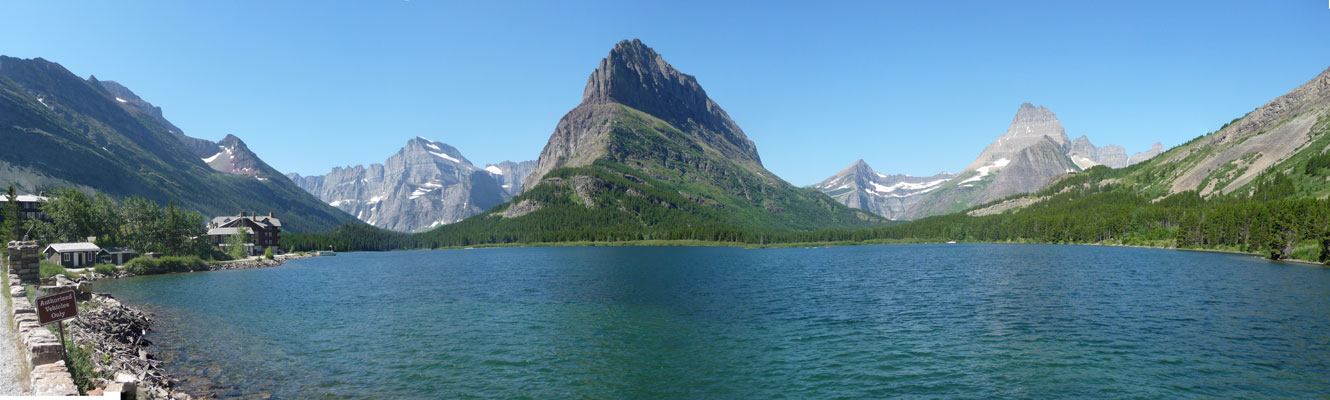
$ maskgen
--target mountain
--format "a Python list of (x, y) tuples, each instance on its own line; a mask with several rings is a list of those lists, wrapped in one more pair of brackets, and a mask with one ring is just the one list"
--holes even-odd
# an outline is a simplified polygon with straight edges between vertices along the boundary
[(522, 189), (524, 193), (486, 213), (432, 232), (436, 237), (481, 238), (487, 241), (534, 240), (592, 240), (598, 238), (694, 238), (719, 232), (815, 230), (877, 226), (886, 221), (881, 217), (846, 207), (818, 191), (794, 187), (764, 168), (753, 142), (715, 101), (709, 98), (696, 79), (675, 69), (656, 52), (637, 40), (619, 42), (589, 77), (580, 104), (561, 118)]
[(973, 171), (986, 166), (994, 164), (1003, 159), (1011, 159), (1021, 150), (1039, 143), (1046, 137), (1065, 152), (1070, 150), (1071, 142), (1059, 120), (1053, 112), (1044, 106), (1036, 107), (1028, 102), (1020, 105), (1007, 132), (1002, 135), (985, 149), (965, 171)]
[(933, 215), (952, 213), (1009, 196), (1037, 190), (1056, 176), (1081, 170), (1071, 154), (1075, 152), (1089, 152), (1088, 156), (1077, 156), (1087, 163), (1098, 163), (1090, 157), (1099, 157), (1099, 150), (1086, 139), (1078, 144), (1070, 140), (1056, 115), (1046, 107), (1023, 103), (1019, 107), (1007, 131), (985, 149), (972, 164), (955, 177), (919, 199), (900, 216), (905, 219), (915, 219)]
[(1095, 166), (1081, 173), (1062, 175), (1038, 191), (970, 209), (965, 213), (926, 218), (907, 224), (876, 231), (881, 238), (925, 237), (967, 240), (1121, 244), (1252, 252), (1271, 259), (1296, 259), (1324, 263), (1330, 260), (1330, 69), (1326, 69), (1308, 82), (1205, 135), (1122, 169)]
[(295, 173), (286, 175), (292, 182), (326, 202), (374, 226), (399, 232), (413, 232), (459, 221), (482, 212), (511, 198), (521, 188), (513, 186), (515, 182), (521, 182), (534, 166), (532, 161), (517, 163), (507, 161), (481, 169), (475, 166), (452, 146), (420, 137), (407, 140), (406, 145), (383, 163), (377, 163), (367, 166), (337, 167), (325, 175), (303, 177)]
[[(1040, 189), (1059, 176), (1102, 165), (1112, 168), (1122, 168), (1131, 164), (1124, 148), (1116, 145), (1096, 146), (1085, 135), (1071, 141), (1056, 115), (1046, 107), (1023, 103), (1019, 107), (1007, 131), (983, 150), (973, 163), (949, 181), (937, 186), (913, 201), (904, 212), (892, 214), (903, 219), (915, 219), (935, 215), (952, 213), (1015, 195), (1029, 193)], [(1137, 157), (1148, 158), (1150, 154), (1138, 154)]]
[(533, 160), (520, 162), (504, 161), (497, 164), (488, 164), (484, 169), (497, 175), (503, 190), (510, 197), (517, 195), (521, 190), (525, 178), (533, 172), (536, 166), (536, 161)]
[[(40, 58), (24, 59), (0, 56), (0, 143), (0, 183), (13, 183), (29, 192), (55, 186), (68, 186), (88, 190), (98, 190), (116, 197), (140, 196), (162, 204), (171, 203), (212, 216), (231, 215), (241, 211), (276, 213), (290, 232), (321, 232), (355, 219), (309, 195), (254, 155), (239, 138), (230, 135), (220, 143), (189, 137), (162, 116), (162, 111), (117, 82), (78, 78), (60, 65)], [(233, 156), (224, 164), (208, 165), (203, 158), (227, 150)]]
[(1160, 154), (1164, 151), (1162, 144), (1156, 141), (1149, 150), (1131, 155), (1128, 161), (1128, 165), (1134, 165), (1148, 160)]
[(888, 175), (876, 172), (867, 163), (860, 159), (835, 175), (810, 187), (825, 193), (846, 206), (872, 212), (890, 219), (898, 219), (925, 194), (934, 190), (956, 176), (945, 172), (927, 177), (917, 177), (896, 174)]
[(1097, 147), (1085, 136), (1083, 135), (1073, 141), (1069, 150), (1068, 154), (1079, 168), (1086, 169), (1096, 165), (1103, 165), (1113, 168), (1119, 168), (1126, 167), (1129, 163), (1125, 148), (1115, 145), (1107, 145), (1103, 147)]
[[(1079, 189), (1090, 194), (1070, 197), (1062, 201), (1073, 201), (1110, 189), (1138, 196), (1149, 204), (1190, 195), (1200, 199), (1259, 198), (1261, 202), (1279, 199), (1324, 199), (1330, 196), (1330, 170), (1323, 166), (1330, 166), (1330, 68), (1306, 83), (1209, 133), (1161, 153), (1158, 142), (1150, 152), (1134, 155), (1130, 167), (1077, 175), (1059, 181), (1043, 192)], [(992, 214), (992, 210), (1019, 211), (1033, 204), (1053, 199), (1052, 193), (1037, 193), (970, 212), (976, 215)]]
[(1163, 177), (1155, 186), (1167, 185), (1169, 194), (1195, 190), (1203, 196), (1253, 190), (1259, 176), (1284, 173), (1325, 152), (1330, 144), (1330, 137), (1326, 137), (1326, 128), (1330, 121), (1330, 68), (1308, 82), (1254, 110), (1217, 131), (1155, 157), (1150, 164), (1159, 168), (1166, 166), (1167, 171), (1158, 171)]

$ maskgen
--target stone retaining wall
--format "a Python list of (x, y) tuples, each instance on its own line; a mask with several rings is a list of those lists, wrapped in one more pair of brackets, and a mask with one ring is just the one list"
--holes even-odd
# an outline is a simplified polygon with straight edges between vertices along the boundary
[(9, 278), (8, 289), (11, 296), (11, 320), (22, 345), (24, 361), (31, 367), (30, 380), (30, 387), (33, 394), (41, 396), (78, 396), (79, 392), (63, 360), (63, 349), (58, 338), (47, 329), (38, 324), (36, 310), (28, 299), (22, 280), (12, 273)]
[(19, 277), (23, 283), (30, 284), (37, 284), (40, 278), (38, 249), (36, 241), (10, 241), (6, 247), (6, 268), (10, 275)]

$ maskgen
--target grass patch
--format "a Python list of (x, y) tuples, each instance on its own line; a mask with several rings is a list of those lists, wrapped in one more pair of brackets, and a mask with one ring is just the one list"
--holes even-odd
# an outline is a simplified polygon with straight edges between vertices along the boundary
[(126, 270), (137, 275), (148, 275), (181, 272), (201, 271), (206, 269), (206, 264), (201, 258), (194, 256), (187, 256), (185, 257), (167, 257), (155, 258), (139, 257), (131, 260), (124, 265)]
[(93, 271), (98, 274), (105, 275), (112, 275), (116, 273), (118, 269), (115, 265), (109, 264), (98, 264), (93, 267)]
[(1308, 240), (1303, 240), (1295, 243), (1292, 250), (1289, 255), (1288, 258), (1314, 262), (1318, 262), (1321, 254), (1321, 247), (1318, 240), (1310, 239)]
[(42, 279), (45, 279), (53, 277), (57, 275), (69, 275), (67, 269), (60, 265), (44, 261), (41, 261), (39, 268), (39, 274)]
[(70, 338), (66, 338), (65, 345), (65, 349), (69, 358), (67, 366), (75, 384), (78, 388), (81, 395), (94, 388), (93, 383), (94, 378), (103, 379), (110, 378), (103, 373), (98, 373), (92, 360), (94, 353), (93, 349), (89, 346), (76, 343)]

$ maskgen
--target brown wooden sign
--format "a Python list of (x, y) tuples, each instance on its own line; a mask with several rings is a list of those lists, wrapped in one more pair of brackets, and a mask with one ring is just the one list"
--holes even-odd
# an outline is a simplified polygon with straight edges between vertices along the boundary
[(50, 323), (71, 319), (77, 316), (77, 305), (75, 292), (71, 290), (42, 297), (36, 299), (35, 304), (40, 324), (44, 325)]

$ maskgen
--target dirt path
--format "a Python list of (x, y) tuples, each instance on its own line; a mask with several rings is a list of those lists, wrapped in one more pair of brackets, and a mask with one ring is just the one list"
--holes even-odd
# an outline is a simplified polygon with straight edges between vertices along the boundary
[(28, 394), (24, 372), (24, 367), (18, 338), (9, 318), (10, 312), (8, 299), (0, 299), (0, 315), (5, 320), (0, 322), (0, 395), (17, 395)]

